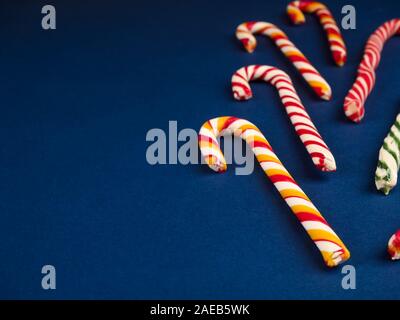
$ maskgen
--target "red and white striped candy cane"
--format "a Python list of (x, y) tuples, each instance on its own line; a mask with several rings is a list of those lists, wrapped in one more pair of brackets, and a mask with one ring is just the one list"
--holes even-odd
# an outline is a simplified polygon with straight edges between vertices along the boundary
[(336, 171), (336, 164), (333, 155), (317, 130), (301, 101), (297, 93), (289, 76), (284, 72), (274, 67), (268, 66), (253, 65), (239, 69), (232, 77), (232, 89), (235, 99), (240, 100), (249, 100), (252, 96), (252, 92), (248, 81), (255, 80), (263, 80), (269, 82), (277, 88), (280, 97), (287, 113), (298, 135), (305, 146), (313, 161), (316, 167), (323, 171)]
[(375, 71), (379, 64), (383, 47), (386, 41), (394, 35), (399, 34), (400, 28), (400, 19), (393, 19), (382, 24), (369, 38), (365, 47), (363, 58), (358, 68), (358, 72), (357, 77), (352, 87), (345, 98), (344, 105), (344, 112), (349, 119), (357, 123), (361, 121), (365, 113), (365, 109), (364, 105), (375, 83), (376, 78)]
[(236, 30), (236, 36), (242, 43), (248, 52), (253, 52), (257, 43), (253, 34), (262, 34), (267, 36), (274, 40), (275, 43), (286, 57), (289, 59), (314, 91), (319, 97), (325, 100), (330, 100), (332, 93), (331, 89), (329, 85), (315, 68), (311, 64), (301, 51), (290, 41), (284, 32), (271, 23), (263, 22), (247, 22), (239, 25)]
[(318, 210), (299, 186), (277, 157), (269, 143), (265, 137), (255, 125), (246, 120), (233, 117), (218, 117), (210, 120), (203, 124), (199, 133), (199, 146), (206, 162), (210, 168), (217, 172), (224, 172), (227, 168), (226, 161), (217, 141), (217, 136), (232, 134), (245, 140), (251, 147), (265, 173), (272, 182), (280, 194), (302, 225), (319, 250), (326, 265), (330, 267), (336, 266), (340, 263), (349, 259), (350, 255), (349, 251)]
[(308, 13), (315, 13), (317, 16), (326, 33), (333, 59), (338, 66), (342, 66), (345, 64), (347, 57), (347, 52), (345, 44), (339, 28), (335, 21), (333, 16), (327, 7), (323, 4), (319, 2), (311, 1), (293, 1), (288, 4), (287, 8), (287, 12), (291, 20), (295, 24), (302, 24), (305, 22), (305, 18), (303, 12)]

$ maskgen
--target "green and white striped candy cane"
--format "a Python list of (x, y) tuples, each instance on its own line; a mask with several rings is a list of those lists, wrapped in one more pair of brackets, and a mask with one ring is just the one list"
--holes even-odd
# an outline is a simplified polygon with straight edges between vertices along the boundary
[(384, 140), (383, 145), (380, 150), (378, 163), (375, 175), (375, 182), (377, 189), (388, 195), (391, 189), (396, 186), (397, 182), (400, 159), (400, 114), (398, 114), (395, 122), (392, 126), (389, 133)]

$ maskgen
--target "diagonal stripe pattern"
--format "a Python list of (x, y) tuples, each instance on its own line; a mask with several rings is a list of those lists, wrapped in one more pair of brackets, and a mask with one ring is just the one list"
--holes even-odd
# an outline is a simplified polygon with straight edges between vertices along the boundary
[(333, 267), (349, 259), (350, 255), (349, 251), (321, 214), (285, 168), (276, 155), (268, 141), (255, 125), (246, 120), (228, 116), (211, 119), (202, 125), (198, 136), (200, 149), (205, 161), (211, 169), (217, 172), (223, 172), (227, 170), (227, 165), (217, 140), (218, 136), (228, 135), (232, 134), (241, 138), (247, 142), (251, 147), (256, 157), (265, 173), (272, 182), (282, 197), (300, 222), (319, 250), (322, 255), (324, 261), (327, 266)]
[(391, 190), (396, 186), (398, 178), (398, 173), (400, 161), (400, 114), (398, 114), (396, 118), (395, 122), (392, 126), (389, 133), (384, 140), (384, 142), (380, 150), (378, 163), (375, 175), (375, 182), (377, 189), (388, 195)]
[(289, 17), (294, 24), (303, 24), (305, 21), (305, 17), (303, 13), (315, 14), (318, 18), (326, 34), (333, 59), (338, 66), (343, 66), (347, 59), (347, 50), (340, 30), (330, 10), (322, 3), (313, 1), (293, 1), (288, 4), (287, 11)]
[(261, 34), (267, 36), (272, 39), (285, 56), (290, 60), (316, 94), (322, 99), (327, 100), (331, 100), (332, 92), (330, 86), (299, 49), (292, 43), (284, 32), (271, 23), (265, 22), (246, 22), (239, 25), (236, 30), (236, 36), (242, 43), (248, 52), (253, 52), (257, 43), (253, 34)]
[(361, 121), (365, 113), (365, 109), (364, 105), (374, 86), (376, 78), (375, 71), (379, 64), (383, 47), (386, 41), (393, 36), (399, 33), (400, 27), (400, 19), (393, 19), (382, 24), (369, 38), (365, 47), (363, 57), (358, 69), (357, 77), (352, 87), (345, 98), (344, 105), (344, 110), (346, 117), (357, 123)]
[(336, 171), (336, 165), (335, 160), (331, 152), (319, 133), (302, 103), (297, 93), (289, 76), (284, 72), (274, 67), (257, 65), (251, 65), (240, 69), (233, 74), (231, 82), (234, 98), (238, 100), (247, 100), (252, 97), (252, 93), (249, 82), (253, 80), (261, 80), (269, 82), (277, 88), (280, 97), (291, 122), (299, 137), (303, 143), (317, 168), (323, 171)]

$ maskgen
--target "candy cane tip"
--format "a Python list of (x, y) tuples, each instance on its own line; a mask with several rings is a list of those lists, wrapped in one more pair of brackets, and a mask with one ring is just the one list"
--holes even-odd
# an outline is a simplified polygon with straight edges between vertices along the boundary
[(291, 4), (290, 3), (287, 7), (287, 13), (291, 22), (296, 25), (304, 24), (305, 22), (305, 17), (303, 13), (300, 9), (295, 6), (294, 6)]
[(344, 110), (346, 117), (356, 123), (358, 123), (363, 119), (364, 115), (364, 108), (361, 102), (362, 101), (354, 100), (350, 100), (344, 103)]
[(206, 159), (207, 165), (214, 171), (218, 173), (222, 173), (226, 171), (227, 170), (227, 166), (226, 162), (221, 160), (214, 156), (210, 157), (211, 158)]
[(248, 100), (252, 98), (253, 96), (251, 91), (249, 90), (243, 93), (242, 94), (236, 91), (233, 92), (234, 99), (241, 101), (242, 100)]
[(320, 98), (326, 101), (327, 101), (331, 100), (332, 96), (332, 94), (331, 90), (322, 90), (320, 96)]
[(335, 51), (331, 54), (333, 54), (333, 58), (337, 66), (341, 67), (345, 64), (347, 60), (347, 57), (346, 53), (342, 52)]
[(256, 47), (257, 46), (253, 44), (249, 44), (244, 46), (245, 50), (249, 53), (253, 53)]
[(381, 190), (385, 195), (389, 195), (391, 189), (389, 188), (383, 188), (385, 189), (381, 189)]
[(375, 183), (377, 190), (382, 191), (385, 195), (389, 195), (390, 191), (392, 190), (395, 185), (396, 184), (389, 180), (389, 174), (386, 172), (383, 176), (376, 179), (375, 178)]
[(322, 165), (321, 170), (324, 171), (329, 172), (333, 172), (337, 170), (335, 159), (333, 157), (331, 158), (327, 158), (327, 157), (322, 160)]
[(328, 83), (324, 82), (326, 83), (311, 83), (311, 85), (315, 93), (322, 99), (328, 101), (332, 98), (332, 91)]
[(249, 37), (248, 37), (241, 39), (240, 40), (244, 48), (248, 53), (252, 53), (255, 49), (257, 45), (257, 42), (253, 35), (250, 34)]
[(399, 230), (394, 234), (392, 235), (388, 242), (388, 246), (387, 250), (391, 260), (399, 260), (400, 258), (400, 230)]
[(337, 251), (329, 254), (330, 255), (325, 256), (325, 262), (328, 267), (335, 267), (342, 263), (346, 261), (350, 258), (350, 252), (345, 248)]
[(290, 15), (289, 13), (289, 19), (291, 20), (292, 24), (296, 25), (300, 25), (305, 24), (305, 18), (300, 18), (295, 15)]

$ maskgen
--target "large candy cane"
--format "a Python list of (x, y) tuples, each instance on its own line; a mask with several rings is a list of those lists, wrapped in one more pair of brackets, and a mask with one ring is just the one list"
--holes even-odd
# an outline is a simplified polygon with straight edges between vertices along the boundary
[(329, 84), (325, 81), (317, 70), (313, 67), (309, 61), (303, 54), (288, 38), (284, 32), (271, 23), (263, 22), (247, 22), (239, 25), (236, 30), (236, 36), (242, 43), (248, 52), (253, 52), (257, 43), (253, 34), (262, 34), (267, 36), (274, 40), (275, 43), (283, 53), (293, 64), (317, 95), (324, 100), (330, 100), (332, 93)]
[(270, 83), (276, 87), (281, 98), (286, 111), (298, 135), (305, 146), (315, 165), (322, 171), (336, 171), (336, 166), (335, 159), (316, 128), (297, 94), (290, 78), (286, 73), (276, 68), (269, 66), (264, 66), (254, 65), (241, 68), (232, 76), (232, 88), (235, 100), (246, 100), (252, 98), (252, 92), (249, 83), (252, 80), (263, 80)]
[(386, 41), (394, 35), (399, 33), (400, 27), (400, 19), (393, 19), (382, 24), (369, 38), (365, 47), (363, 58), (358, 68), (358, 74), (355, 82), (345, 98), (344, 105), (344, 112), (348, 118), (355, 122), (360, 122), (364, 116), (365, 112), (364, 104), (375, 83), (376, 76), (375, 71), (379, 64), (381, 57), (381, 52)]
[(306, 21), (303, 12), (308, 13), (315, 13), (317, 16), (326, 33), (333, 59), (338, 66), (342, 66), (346, 63), (347, 55), (345, 44), (339, 28), (336, 23), (334, 18), (328, 8), (323, 4), (319, 2), (311, 1), (292, 1), (287, 7), (287, 12), (291, 20), (295, 24), (302, 24)]
[(343, 243), (307, 196), (297, 184), (293, 178), (285, 168), (273, 151), (269, 143), (257, 127), (248, 121), (234, 117), (219, 117), (207, 121), (201, 128), (199, 134), (199, 146), (206, 162), (210, 168), (217, 172), (224, 172), (227, 168), (226, 162), (218, 143), (217, 136), (232, 134), (245, 140), (251, 147), (266, 174), (270, 179), (297, 218), (305, 229), (320, 251), (327, 266), (333, 267), (346, 260), (350, 257), (350, 253)]

